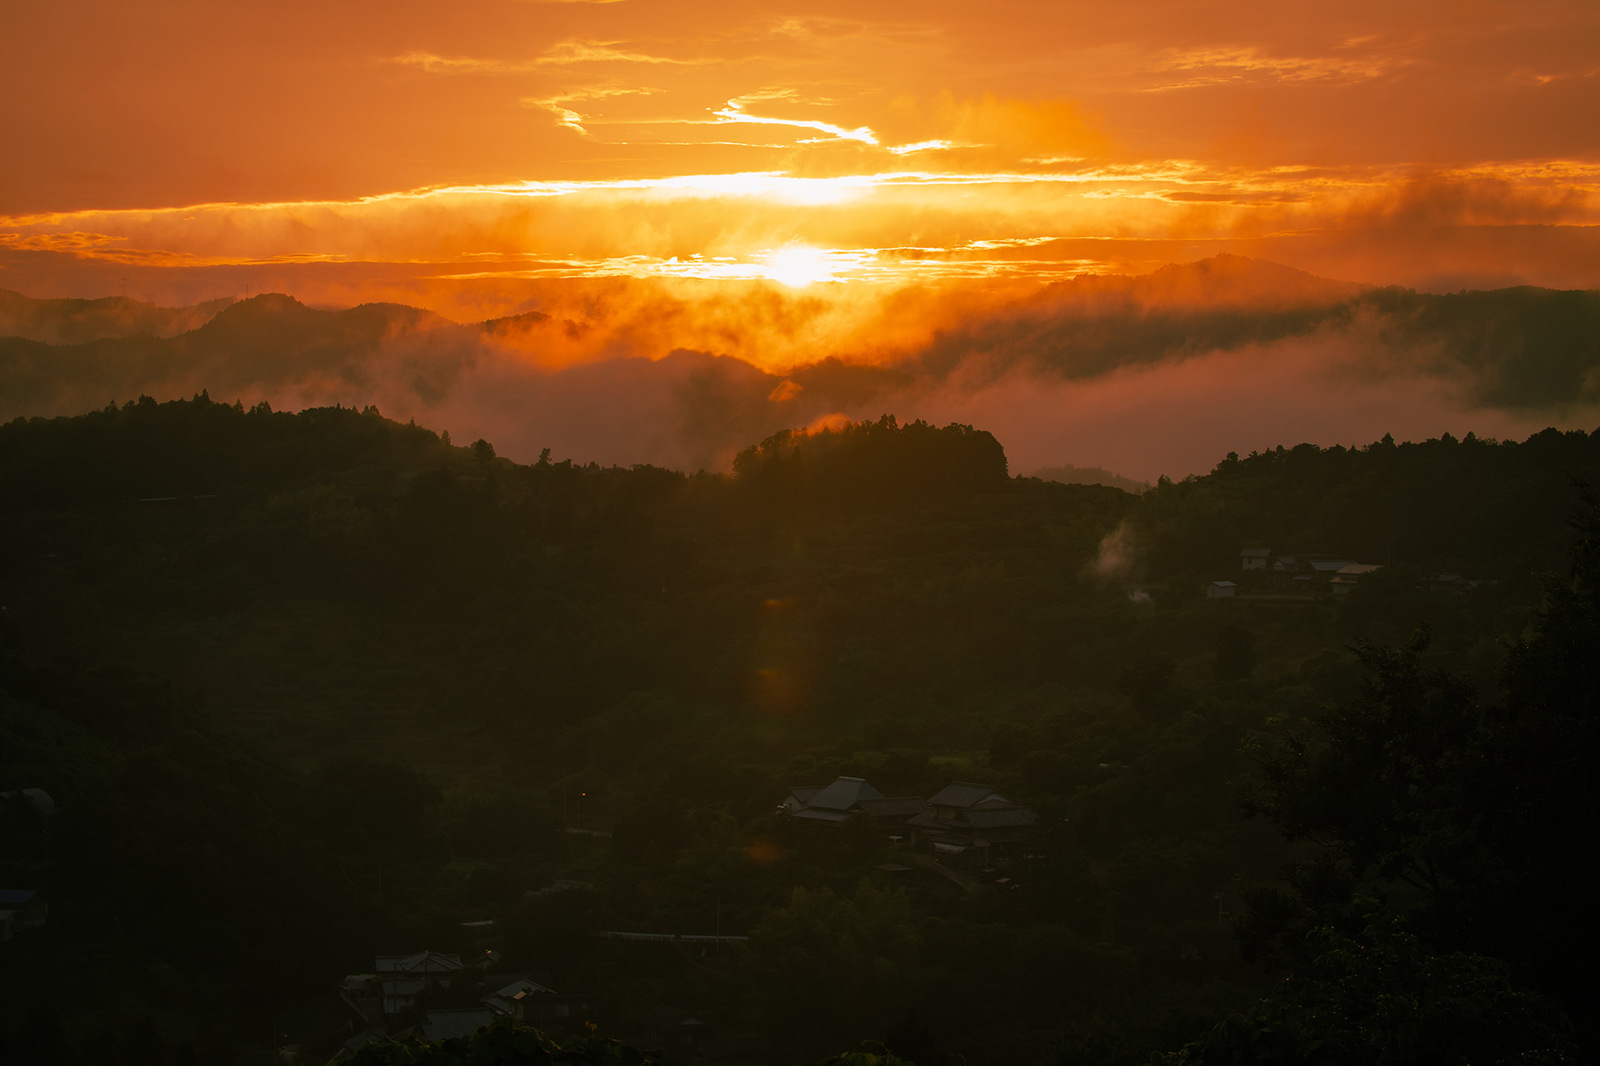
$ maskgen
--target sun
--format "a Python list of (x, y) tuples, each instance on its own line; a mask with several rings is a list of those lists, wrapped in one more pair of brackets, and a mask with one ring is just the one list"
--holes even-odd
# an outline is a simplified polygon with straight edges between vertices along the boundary
[(806, 245), (791, 244), (759, 255), (759, 272), (762, 276), (794, 288), (803, 288), (817, 282), (833, 280), (840, 266), (835, 257), (825, 250)]

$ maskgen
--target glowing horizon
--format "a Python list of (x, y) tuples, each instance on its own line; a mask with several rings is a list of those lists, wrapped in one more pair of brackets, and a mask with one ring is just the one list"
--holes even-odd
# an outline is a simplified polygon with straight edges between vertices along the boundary
[[(1462, 282), (1600, 286), (1600, 68), (1582, 42), (1600, 40), (1600, 11), (1560, 0), (1460, 11), (1358, 2), (1325, 19), (1292, 16), (1261, 0), (1204, 15), (1138, 3), (1111, 13), (1086, 2), (1011, 2), (988, 14), (945, 0), (904, 9), (889, 0), (805, 0), (776, 11), (709, 0), (567, 4), (466, 0), (448, 18), (420, 8), (354, 5), (315, 20), (292, 3), (272, 22), (221, 38), (188, 17), (186, 0), (158, 0), (140, 20), (105, 0), (87, 0), (65, 34), (64, 14), (41, 8), (19, 12), (16, 39), (31, 42), (1, 74), (0, 127), (17, 150), (0, 181), (0, 284), (46, 274), (59, 289), (83, 262), (180, 269), (335, 263), (434, 264), (521, 257), (546, 263), (539, 276), (597, 277), (643, 263), (646, 276), (674, 277), (690, 260), (737, 264), (728, 279), (755, 277), (775, 249), (804, 244), (859, 263), (831, 277), (877, 283), (952, 275), (972, 279), (1147, 270), (1163, 262), (1234, 250), (1344, 280), (1436, 287)], [(1031, 269), (1010, 253), (966, 270), (930, 266), (1019, 242), (1034, 242)], [(250, 19), (246, 6), (211, 7), (222, 24)], [(27, 85), (63, 85), (41, 99)]]
[[(129, 294), (173, 305), (274, 290), (320, 306), (406, 302), (463, 323), (539, 313), (566, 325), (518, 340), (515, 359), (544, 371), (689, 350), (731, 357), (767, 373), (828, 360), (893, 369), (974, 322), (1005, 319), (1077, 276), (1137, 275), (1230, 252), (1325, 278), (1438, 293), (1521, 285), (1600, 290), (1600, 7), (1565, 0), (1475, 5), (1356, 3), (1313, 14), (1258, 0), (1205, 11), (1145, 0), (1115, 8), (1086, 1), (1009, 0), (982, 10), (950, 0), (797, 0), (780, 8), (707, 0), (595, 3), (463, 0), (444, 15), (430, 5), (351, 3), (330, 11), (300, 0), (273, 8), (163, 0), (139, 8), (87, 0), (67, 11), (39, 4), (14, 13), (15, 54), (0, 74), (0, 135), (12, 150), (0, 178), (0, 287), (39, 297)], [(971, 364), (974, 386), (1011, 398), (987, 417), (1021, 419), (1027, 392), (1007, 392)], [(1082, 411), (1071, 393), (1026, 417)]]

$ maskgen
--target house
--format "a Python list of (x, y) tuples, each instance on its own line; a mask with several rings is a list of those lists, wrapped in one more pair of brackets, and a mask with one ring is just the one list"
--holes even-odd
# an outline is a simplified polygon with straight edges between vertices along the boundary
[(913, 844), (926, 840), (936, 851), (959, 855), (971, 848), (984, 849), (1025, 839), (1038, 818), (1030, 808), (1013, 803), (988, 786), (969, 782), (955, 782), (927, 800), (916, 797), (884, 797), (862, 778), (840, 777), (830, 786), (793, 788), (778, 808), (778, 813), (814, 821), (842, 823), (854, 816), (869, 818), (892, 833), (890, 840), (898, 843), (909, 829)]
[(1356, 560), (1340, 555), (1313, 552), (1278, 555), (1272, 558), (1263, 576), (1271, 587), (1283, 590), (1311, 594), (1328, 582), (1340, 569), (1356, 564)]
[(26, 788), (19, 790), (0, 792), (0, 802), (9, 803), (19, 802), (38, 815), (45, 817), (54, 815), (56, 811), (56, 804), (48, 792), (39, 788)]
[(1380, 565), (1366, 564), (1352, 564), (1338, 570), (1329, 581), (1330, 591), (1337, 597), (1345, 597), (1360, 582), (1362, 578), (1382, 568)]
[(779, 809), (796, 818), (834, 822), (845, 822), (853, 812), (858, 811), (863, 800), (876, 800), (884, 798), (882, 794), (862, 778), (841, 776), (827, 786), (793, 788)]
[(365, 1026), (377, 1030), (382, 1029), (382, 990), (376, 974), (350, 974), (345, 976), (339, 988), (339, 997), (362, 1021)]
[(44, 926), (48, 913), (48, 906), (42, 895), (35, 889), (0, 889), (0, 941), (9, 941), (18, 932)]
[(927, 802), (916, 796), (907, 797), (889, 797), (872, 800), (866, 800), (861, 803), (861, 813), (877, 821), (900, 824), (924, 810)]
[(1246, 547), (1240, 551), (1241, 571), (1263, 571), (1267, 569), (1271, 555), (1271, 549), (1262, 547)]
[(410, 955), (376, 956), (374, 970), (381, 989), (383, 1014), (390, 1017), (414, 1008), (418, 995), (428, 988), (442, 986), (464, 968), (460, 955), (425, 951)]
[(507, 1015), (518, 1020), (548, 1028), (554, 1023), (585, 1018), (593, 1014), (595, 1005), (589, 997), (577, 994), (562, 994), (522, 975), (485, 977), (485, 988), (492, 990), (480, 1000), (487, 1007), (500, 1015)]
[(1027, 838), (1038, 818), (1031, 808), (1013, 803), (987, 785), (959, 781), (951, 784), (929, 799), (923, 812), (908, 820), (908, 825), (916, 828), (919, 838), (928, 842), (934, 851), (949, 854), (962, 854), (971, 849), (985, 851), (994, 845), (1014, 843)]
[(1206, 598), (1219, 598), (1232, 597), (1236, 594), (1237, 586), (1234, 582), (1222, 580), (1210, 582), (1206, 587), (1205, 592)]
[(523, 976), (515, 976), (486, 981), (486, 986), (494, 989), (482, 999), (485, 1005), (500, 1013), (523, 1017), (520, 1009), (525, 1001), (534, 997), (558, 995), (554, 990)]
[(919, 797), (886, 797), (863, 778), (842, 776), (827, 786), (805, 786), (793, 788), (777, 808), (778, 813), (805, 820), (841, 823), (858, 814), (877, 820), (900, 822), (921, 810), (925, 804)]

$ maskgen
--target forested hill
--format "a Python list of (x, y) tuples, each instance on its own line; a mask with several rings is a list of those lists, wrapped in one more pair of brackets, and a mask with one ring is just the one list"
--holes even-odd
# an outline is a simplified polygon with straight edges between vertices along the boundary
[[(1600, 435), (1548, 429), (1521, 442), (1451, 437), (1399, 444), (1389, 437), (1358, 449), (1305, 444), (1223, 459), (1209, 475), (1162, 483), (1134, 508), (1145, 541), (1141, 567), (1160, 576), (1230, 570), (1245, 541), (1283, 552), (1331, 552), (1394, 565), (1473, 570), (1489, 577), (1551, 568), (1565, 555), (1560, 517), (1576, 498), (1577, 486), (1600, 480)], [(375, 409), (317, 408), (295, 414), (217, 403), (198, 395), (193, 401), (158, 404), (148, 398), (74, 418), (15, 419), (0, 430), (0, 490), (19, 503), (78, 506), (155, 497), (222, 493), (237, 501), (295, 486), (367, 476), (408, 478), (424, 473), (480, 478), (495, 470), (507, 480), (493, 486), (508, 504), (555, 476), (569, 478), (565, 501), (586, 510), (598, 495), (628, 497), (630, 487), (695, 481), (657, 468), (576, 467), (566, 462), (522, 466), (495, 457), (490, 443), (452, 449), (431, 430), (381, 419)], [(897, 426), (892, 418), (815, 435), (784, 432), (745, 450), (737, 459), (735, 479), (700, 478), (742, 494), (753, 510), (931, 503), (1005, 489), (1005, 454), (991, 435), (965, 427)]]
[[(1306, 936), (1337, 918), (1338, 950), (1371, 954), (1402, 986), (1440, 957), (1464, 996), (1514, 994), (1527, 1011), (1473, 1016), (1509, 1047), (1555, 1049), (1574, 1002), (1560, 991), (1551, 929), (1508, 934), (1507, 909), (1541, 907), (1574, 921), (1575, 895), (1537, 890), (1519, 870), (1573, 871), (1553, 850), (1571, 819), (1529, 786), (1554, 765), (1576, 812), (1590, 802), (1575, 773), (1593, 738), (1540, 725), (1581, 705), (1588, 599), (1544, 601), (1578, 537), (1567, 521), (1600, 475), (1600, 439), (1583, 433), (1273, 450), (1143, 494), (1009, 477), (1000, 444), (982, 429), (880, 420), (752, 443), (730, 476), (508, 460), (366, 409), (250, 410), (201, 397), (0, 425), (0, 791), (44, 787), (59, 806), (50, 835), (5, 809), (6, 875), (47, 879), (51, 921), (14, 942), (0, 1005), (1, 1051), (104, 1022), (114, 1037), (222, 1049), (294, 1012), (297, 1040), (312, 1045), (344, 1021), (306, 1004), (379, 953), (450, 947), (462, 920), (500, 920), (506, 965), (609, 1004), (601, 1030), (626, 1032), (634, 1012), (674, 1003), (802, 1061), (878, 1039), (916, 1063), (1140, 1062), (1240, 1013), (1235, 1035), (1314, 1031), (1335, 981), (1249, 1014), (1258, 997), (1307, 965)], [(886, 795), (928, 796), (957, 780), (985, 782), (1040, 812), (1039, 836), (1024, 853), (938, 875), (871, 833), (798, 825), (771, 814), (788, 789), (841, 776), (862, 775)], [(1235, 575), (1244, 543), (1383, 564), (1346, 599), (1275, 592), (1206, 600), (1202, 583)], [(1237, 799), (1252, 779), (1258, 808), (1288, 833), (1352, 838), (1338, 869), (1267, 892), (1299, 852), (1262, 819), (1240, 821)], [(603, 929), (738, 933), (748, 945), (717, 960), (648, 954), (589, 935)], [(1384, 746), (1384, 708), (1413, 692), (1435, 715), (1404, 751)], [(1454, 864), (1445, 888), (1400, 886), (1420, 845)], [(116, 996), (86, 1002), (74, 992), (90, 959), (117, 969)], [(1430, 801), (1426, 824), (1388, 817), (1408, 773)], [(1461, 847), (1476, 816), (1504, 793), (1487, 854)], [(1505, 775), (1465, 773), (1502, 739), (1523, 754)], [(1357, 789), (1365, 821), (1341, 821), (1318, 802)], [(1541, 664), (1564, 662), (1561, 687), (1539, 695)], [(1431, 587), (1445, 569), (1476, 582), (1446, 596)], [(1414, 923), (1362, 941), (1364, 921)], [(1232, 1054), (1226, 1032), (1189, 1056)], [(1240, 961), (1235, 923), (1263, 970)], [(1372, 1002), (1341, 1005), (1357, 1027)]]
[(1396, 443), (1390, 436), (1359, 449), (1299, 444), (1241, 458), (1230, 453), (1209, 475), (1161, 485), (1142, 500), (1141, 520), (1152, 539), (1152, 555), (1167, 572), (1210, 572), (1236, 559), (1241, 541), (1268, 547), (1279, 553), (1320, 552), (1351, 555), (1367, 562), (1436, 571), (1465, 570), (1478, 576), (1510, 578), (1563, 567), (1570, 536), (1560, 520), (1572, 509), (1582, 485), (1600, 485), (1600, 434), (1547, 429), (1520, 442), (1446, 436), (1422, 442)]

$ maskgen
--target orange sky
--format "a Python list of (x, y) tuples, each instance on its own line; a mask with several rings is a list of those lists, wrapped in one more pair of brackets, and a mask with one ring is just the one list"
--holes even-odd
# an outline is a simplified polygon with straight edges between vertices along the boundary
[(1339, 277), (1433, 286), (1513, 282), (1600, 287), (1600, 7), (1591, 2), (1182, 3), (712, 2), (469, 0), (453, 3), (66, 2), (9, 11), (7, 63), (0, 70), (0, 136), (10, 148), (0, 175), (0, 228), (10, 280), (26, 273), (29, 250), (194, 268), (267, 261), (472, 263), (486, 271), (686, 273), (690, 256), (726, 257), (721, 276), (763, 274), (769, 257), (797, 243), (840, 252), (816, 271), (849, 277), (897, 275), (908, 257), (922, 274), (991, 275), (1135, 269), (1232, 249)]
[[(131, 294), (174, 304), (273, 288), (325, 305), (393, 298), (461, 319), (593, 303), (614, 279), (654, 278), (682, 311), (680, 345), (739, 355), (763, 366), (905, 349), (960, 309), (1080, 273), (1139, 272), (1228, 251), (1258, 256), (1328, 277), (1444, 291), (1515, 284), (1600, 288), (1600, 6), (1592, 0), (1231, 4), (798, 0), (794, 3), (506, 0), (280, 3), (66, 0), (6, 12), (7, 62), (0, 66), (0, 286), (37, 296)], [(787, 309), (739, 324), (749, 279), (768, 279), (779, 302), (807, 308), (798, 327)]]

